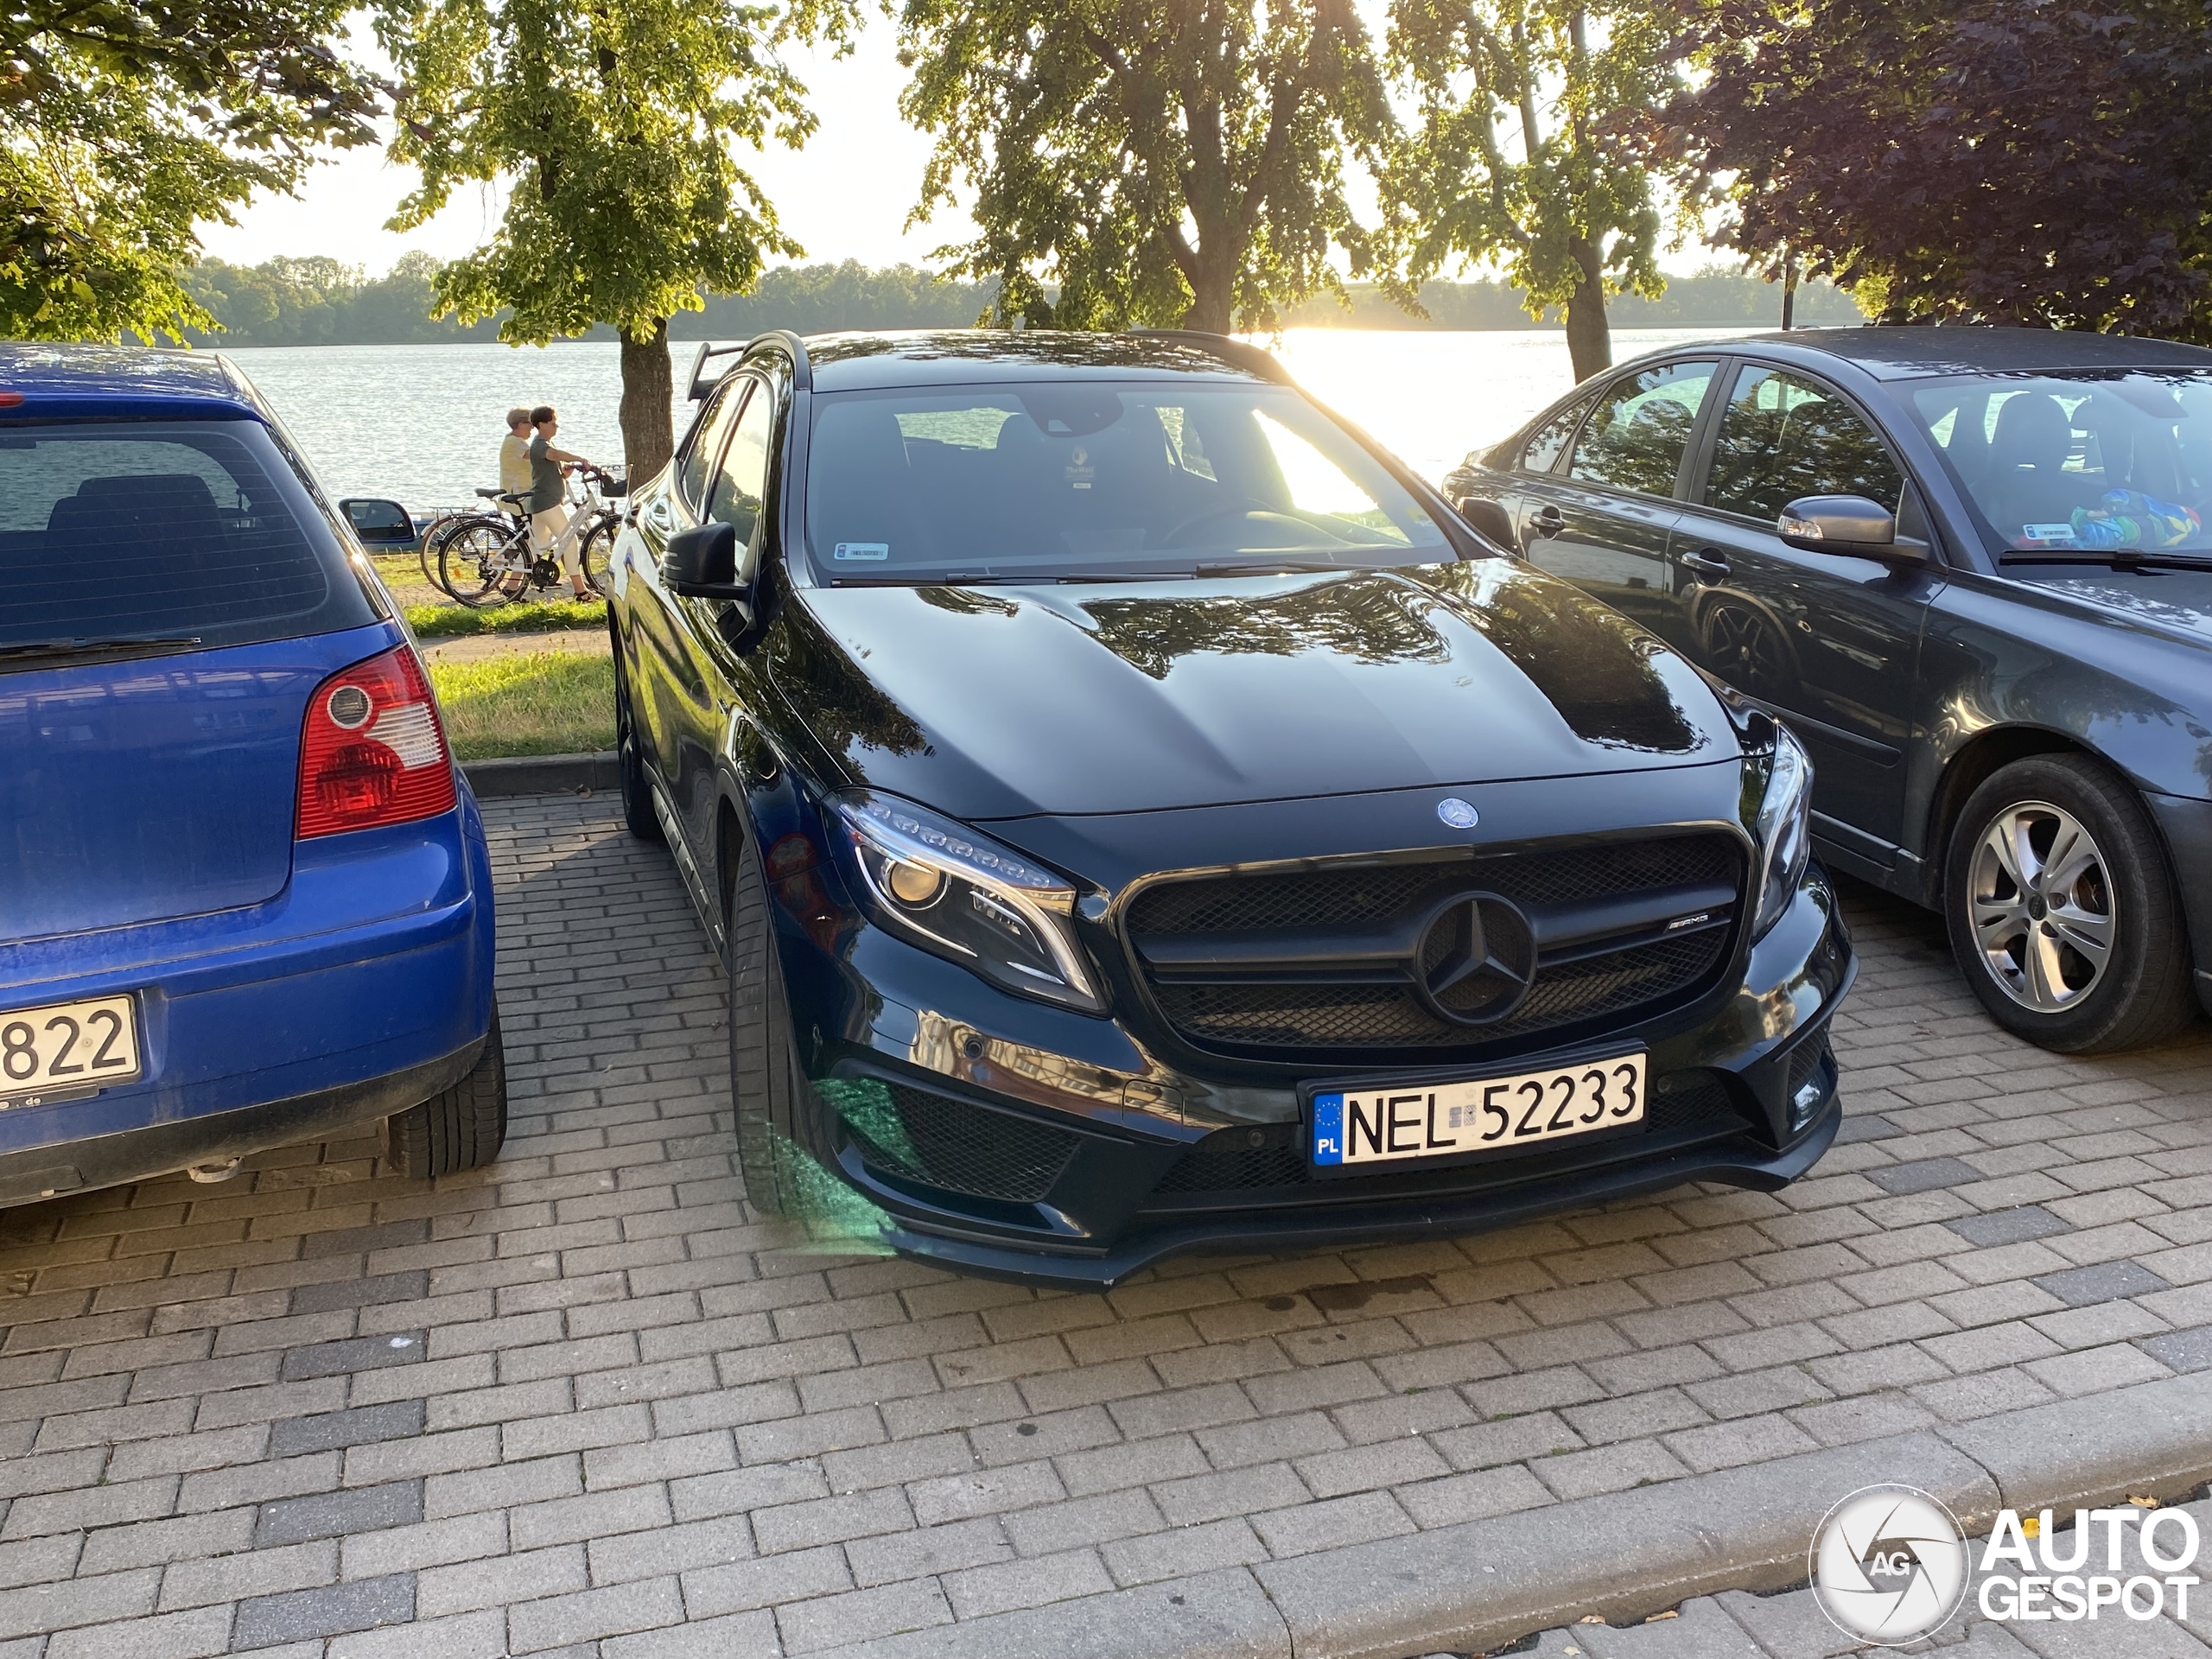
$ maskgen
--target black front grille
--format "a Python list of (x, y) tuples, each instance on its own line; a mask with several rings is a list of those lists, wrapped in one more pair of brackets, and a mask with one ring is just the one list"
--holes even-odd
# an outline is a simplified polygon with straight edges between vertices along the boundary
[(1817, 1075), (1829, 1058), (1830, 1047), (1828, 1032), (1824, 1028), (1810, 1039), (1801, 1043), (1788, 1057), (1786, 1094), (1793, 1103), (1800, 1090)]
[(1669, 1149), (1738, 1132), (1748, 1123), (1722, 1077), (1702, 1070), (1671, 1079), (1672, 1087), (1649, 1099), (1644, 1135), (1576, 1145), (1572, 1141), (1523, 1158), (1446, 1167), (1402, 1168), (1366, 1176), (1314, 1178), (1305, 1154), (1300, 1127), (1290, 1125), (1219, 1130), (1194, 1144), (1156, 1185), (1155, 1195), (1229, 1194), (1308, 1186), (1334, 1193), (1377, 1193), (1406, 1187), (1484, 1183), (1506, 1165), (1516, 1181), (1554, 1167)]
[(1077, 1135), (899, 1084), (866, 1079), (841, 1081), (830, 1093), (864, 1162), (879, 1173), (951, 1192), (1020, 1203), (1035, 1203), (1046, 1198), (1080, 1144)]
[[(1274, 1058), (1323, 1060), (1411, 1049), (1440, 1054), (1629, 1014), (1647, 1018), (1705, 989), (1728, 956), (1743, 863), (1737, 842), (1724, 835), (1696, 834), (1522, 854), (1165, 883), (1139, 894), (1126, 923), (1146, 984), (1164, 1019), (1194, 1046)], [(1579, 917), (1603, 917), (1624, 902), (1698, 894), (1682, 911), (1708, 918), (1676, 933), (1649, 921), (1562, 950), (1543, 949), (1532, 989), (1508, 1016), (1481, 1025), (1440, 1018), (1414, 989), (1414, 972), (1433, 964), (1408, 953), (1395, 963), (1378, 963), (1370, 952), (1378, 938), (1413, 939), (1423, 918), (1457, 893), (1496, 893), (1563, 931)], [(1195, 935), (1240, 957), (1238, 971), (1213, 974), (1167, 958)], [(1296, 963), (1266, 963), (1270, 938), (1296, 942)], [(1330, 938), (1344, 940), (1347, 957), (1333, 969), (1327, 957)], [(1431, 936), (1427, 957), (1444, 948)]]

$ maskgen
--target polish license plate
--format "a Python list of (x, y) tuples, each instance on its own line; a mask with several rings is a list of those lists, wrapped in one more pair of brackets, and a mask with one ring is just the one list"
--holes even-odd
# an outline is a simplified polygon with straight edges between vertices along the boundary
[(141, 1076), (142, 1065), (133, 997), (124, 995), (0, 1012), (0, 1109), (85, 1095)]
[(1646, 1055), (1641, 1051), (1588, 1058), (1529, 1072), (1465, 1080), (1411, 1083), (1402, 1077), (1364, 1084), (1316, 1085), (1309, 1096), (1309, 1154), (1317, 1173), (1337, 1173), (1416, 1160), (1466, 1160), (1630, 1128), (1645, 1119)]

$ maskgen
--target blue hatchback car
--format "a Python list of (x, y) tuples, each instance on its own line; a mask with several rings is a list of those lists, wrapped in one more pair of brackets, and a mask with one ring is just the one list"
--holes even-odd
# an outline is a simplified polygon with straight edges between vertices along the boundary
[(381, 1119), (395, 1173), (442, 1175), (488, 1161), (505, 1135), (505, 1077), (493, 988), (494, 921), (488, 854), (476, 804), (453, 761), (423, 667), (391, 600), (266, 404), (233, 366), (213, 354), (99, 347), (0, 346), (0, 1205), (175, 1173), (220, 1180), (256, 1151), (356, 1132)]

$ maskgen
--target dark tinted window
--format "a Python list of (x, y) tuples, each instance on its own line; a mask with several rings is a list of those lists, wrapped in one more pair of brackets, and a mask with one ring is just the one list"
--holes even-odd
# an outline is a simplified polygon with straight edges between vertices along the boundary
[(1580, 401), (1536, 430), (1526, 445), (1520, 463), (1526, 471), (1551, 472), (1573, 435), (1575, 426), (1588, 406), (1587, 400)]
[(376, 614), (337, 541), (262, 426), (239, 422), (0, 427), (0, 647), (64, 639), (149, 633), (198, 635), (210, 647), (365, 625)]
[(693, 439), (684, 456), (679, 477), (682, 497), (696, 512), (703, 499), (705, 488), (723, 435), (737, 410), (748, 382), (733, 379), (710, 395), (709, 404), (695, 429)]
[(1569, 473), (1575, 479), (1662, 498), (1674, 495), (1681, 461), (1700, 405), (1717, 365), (1709, 361), (1662, 365), (1629, 376), (1612, 385), (1597, 406), (1577, 439)]
[(772, 435), (775, 399), (766, 386), (756, 386), (746, 404), (716, 474), (705, 517), (735, 527), (741, 546), (749, 545), (755, 529), (764, 492), (768, 448)]
[(1787, 372), (1747, 365), (1738, 372), (1732, 397), (1720, 418), (1704, 500), (1709, 506), (1771, 522), (1791, 499), (1808, 495), (1841, 494), (1865, 496), (1895, 512), (1899, 504), (1903, 479), (1873, 429), (1832, 390)]

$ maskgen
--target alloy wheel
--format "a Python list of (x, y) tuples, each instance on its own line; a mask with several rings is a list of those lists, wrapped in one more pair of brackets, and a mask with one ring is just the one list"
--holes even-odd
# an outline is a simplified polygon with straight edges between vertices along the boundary
[(2082, 823), (2065, 810), (2041, 801), (2023, 801), (2004, 808), (1986, 827), (1974, 855), (1967, 917), (1984, 967), (2013, 1001), (2038, 1013), (2053, 1014), (2073, 1008), (2096, 988), (2111, 960), (2118, 926), (2112, 879), (2104, 854)]

